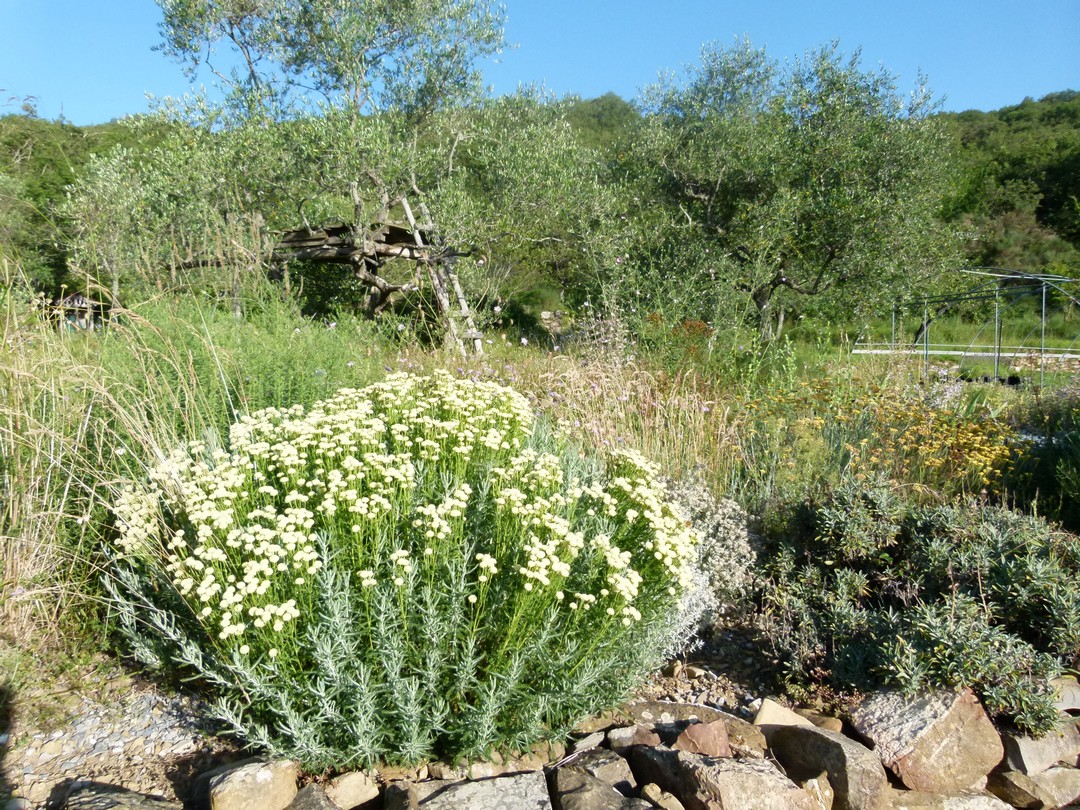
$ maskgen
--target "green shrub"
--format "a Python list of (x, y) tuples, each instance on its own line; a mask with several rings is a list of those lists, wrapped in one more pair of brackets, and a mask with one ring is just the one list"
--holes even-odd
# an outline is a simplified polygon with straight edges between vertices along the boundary
[(218, 691), (218, 712), (243, 738), (316, 769), (523, 749), (540, 738), (566, 733), (580, 718), (618, 701), (673, 642), (671, 619), (688, 584), (697, 538), (667, 502), (653, 467), (631, 452), (615, 452), (601, 462), (567, 450), (559, 437), (535, 425), (526, 399), (497, 384), (453, 379), (442, 372), (427, 378), (400, 374), (361, 390), (346, 390), (309, 408), (267, 409), (234, 423), (227, 448), (194, 441), (151, 468), (146, 480), (130, 484), (114, 504), (118, 534), (111, 586), (123, 630), (138, 657), (150, 664), (199, 676)]
[(761, 592), (764, 624), (777, 654), (789, 662), (789, 684), (798, 691), (817, 686), (863, 689), (889, 684), (911, 690), (930, 685), (973, 687), (992, 714), (1038, 733), (1052, 727), (1057, 717), (1046, 682), (1063, 667), (1076, 666), (1080, 648), (1080, 539), (1054, 530), (1042, 520), (1005, 509), (978, 505), (911, 506), (886, 484), (862, 485), (847, 481), (823, 504), (802, 507), (779, 538), (772, 539), (765, 584)]

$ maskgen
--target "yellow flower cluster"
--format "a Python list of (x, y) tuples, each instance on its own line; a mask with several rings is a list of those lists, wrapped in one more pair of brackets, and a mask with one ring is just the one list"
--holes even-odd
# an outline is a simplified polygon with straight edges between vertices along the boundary
[[(936, 408), (914, 398), (888, 397), (862, 404), (865, 411), (860, 415), (873, 426), (873, 435), (847, 447), (854, 468), (886, 469), (898, 480), (921, 483), (950, 492), (972, 492), (991, 486), (998, 481), (1013, 456), (1013, 433), (1007, 426), (988, 418), (965, 418), (947, 409)], [(852, 418), (856, 415), (841, 410), (838, 416)]]

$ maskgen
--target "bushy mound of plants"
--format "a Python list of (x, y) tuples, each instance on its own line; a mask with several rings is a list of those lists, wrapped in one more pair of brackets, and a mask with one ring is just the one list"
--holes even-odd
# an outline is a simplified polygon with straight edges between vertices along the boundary
[(667, 652), (673, 656), (689, 652), (701, 644), (701, 637), (723, 624), (727, 617), (743, 614), (748, 605), (755, 555), (750, 543), (747, 513), (733, 500), (716, 497), (699, 479), (689, 478), (676, 481), (664, 480), (674, 504), (687, 518), (699, 536), (695, 563), (691, 567), (691, 585), (682, 603), (682, 610), (675, 620), (675, 637), (677, 646)]
[(698, 538), (669, 503), (654, 467), (630, 451), (590, 459), (534, 420), (527, 399), (505, 387), (438, 374), (426, 377), (399, 374), (360, 390), (344, 390), (312, 407), (261, 410), (234, 423), (226, 447), (197, 441), (175, 450), (124, 489), (113, 506), (117, 533), (110, 585), (124, 634), (139, 659), (185, 676), (196, 676), (215, 688), (218, 714), (243, 738), (316, 769), (525, 749), (539, 739), (564, 733), (584, 716), (620, 700), (672, 643), (672, 621), (689, 581)]
[(912, 690), (931, 685), (972, 687), (993, 715), (1036, 733), (1052, 728), (1058, 719), (1048, 681), (1064, 667), (1075, 666), (1080, 656), (1080, 538), (1054, 529), (1043, 520), (1001, 508), (974, 505), (912, 506), (886, 485), (868, 486), (849, 482), (840, 486), (825, 503), (802, 508), (779, 538), (771, 538), (768, 568), (761, 593), (765, 626), (779, 656), (788, 662), (789, 683), (796, 691), (821, 686), (844, 690), (890, 685)]

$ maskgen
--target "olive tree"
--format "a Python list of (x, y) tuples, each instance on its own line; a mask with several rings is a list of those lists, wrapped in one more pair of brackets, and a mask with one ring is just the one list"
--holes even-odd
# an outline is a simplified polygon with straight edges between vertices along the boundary
[(480, 78), (475, 66), (477, 58), (499, 51), (503, 44), (504, 10), (486, 0), (242, 0), (157, 0), (165, 16), (161, 25), (164, 52), (183, 62), (192, 73), (205, 65), (227, 84), (235, 100), (242, 100), (249, 114), (256, 106), (315, 91), (332, 104), (345, 104), (360, 114), (394, 110), (422, 116), (477, 91)]
[(643, 102), (648, 117), (635, 156), (644, 184), (641, 196), (662, 205), (660, 217), (652, 206), (639, 219), (643, 236), (638, 258), (677, 255), (681, 264), (668, 275), (671, 284), (730, 290), (746, 296), (763, 336), (775, 335), (786, 309), (802, 310), (810, 300), (846, 312), (938, 273), (951, 259), (953, 240), (937, 218), (950, 176), (945, 136), (930, 115), (936, 105), (921, 88), (905, 99), (898, 93), (893, 77), (883, 70), (867, 71), (860, 66), (860, 55), (843, 56), (833, 44), (783, 66), (746, 42), (729, 49), (705, 46), (700, 64), (689, 69), (682, 80), (670, 75), (646, 91)]

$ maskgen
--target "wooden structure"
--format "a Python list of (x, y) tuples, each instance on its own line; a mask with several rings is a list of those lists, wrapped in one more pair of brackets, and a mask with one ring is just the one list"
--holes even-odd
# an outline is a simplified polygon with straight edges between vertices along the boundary
[[(440, 316), (446, 320), (448, 336), (463, 354), (466, 350), (466, 341), (470, 341), (476, 354), (482, 354), (482, 334), (477, 330), (454, 268), (457, 258), (467, 254), (442, 247), (424, 207), (420, 208), (428, 222), (419, 225), (406, 198), (402, 196), (392, 201), (386, 197), (375, 223), (366, 227), (359, 225), (337, 225), (315, 228), (309, 226), (280, 233), (270, 259), (277, 266), (286, 266), (291, 261), (304, 261), (350, 265), (358, 279), (371, 289), (367, 310), (374, 316), (384, 311), (396, 294), (406, 294), (419, 288), (426, 276), (432, 287)], [(396, 259), (415, 263), (415, 275), (405, 283), (391, 283), (380, 272), (387, 262)], [(403, 211), (404, 221), (391, 220), (390, 211), (397, 209)], [(362, 210), (355, 194), (358, 223)]]
[(60, 297), (49, 302), (54, 317), (62, 330), (71, 332), (90, 331), (99, 327), (102, 323), (106, 309), (106, 304), (88, 299), (83, 293), (75, 292)]

